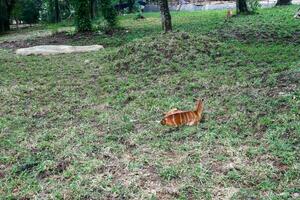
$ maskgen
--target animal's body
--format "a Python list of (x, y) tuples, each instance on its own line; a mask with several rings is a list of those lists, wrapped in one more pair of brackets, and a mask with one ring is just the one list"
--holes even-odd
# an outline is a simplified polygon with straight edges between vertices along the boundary
[(198, 125), (202, 118), (202, 116), (204, 105), (204, 101), (203, 99), (197, 101), (195, 110), (193, 111), (183, 111), (175, 109), (173, 109), (166, 113), (165, 114), (164, 118), (161, 120), (161, 124), (164, 125), (173, 126), (177, 127), (183, 125), (190, 125), (188, 126), (194, 125)]

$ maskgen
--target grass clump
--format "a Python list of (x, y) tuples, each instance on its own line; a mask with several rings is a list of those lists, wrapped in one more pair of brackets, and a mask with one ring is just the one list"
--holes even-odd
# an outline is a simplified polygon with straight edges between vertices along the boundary
[(228, 21), (221, 26), (216, 30), (216, 33), (220, 38), (233, 39), (249, 43), (258, 42), (280, 43), (299, 44), (300, 42), (299, 38), (300, 34), (299, 24), (297, 20), (293, 18), (296, 9), (295, 5), (287, 8), (278, 7), (271, 9), (265, 9), (262, 13), (251, 16), (241, 16), (232, 20)]
[(147, 37), (128, 44), (121, 48), (113, 55), (109, 55), (109, 59), (114, 63), (114, 70), (123, 73), (143, 74), (149, 76), (156, 76), (159, 74), (170, 74), (178, 72), (182, 68), (193, 67), (198, 68), (221, 56), (221, 52), (226, 53), (222, 48), (222, 43), (221, 43), (215, 39), (200, 35), (194, 35), (183, 32), (175, 32), (173, 33), (163, 34), (156, 37)]

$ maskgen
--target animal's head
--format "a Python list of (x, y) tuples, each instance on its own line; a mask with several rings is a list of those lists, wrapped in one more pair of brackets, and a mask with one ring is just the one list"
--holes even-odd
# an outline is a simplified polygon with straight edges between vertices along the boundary
[(196, 102), (196, 111), (200, 112), (203, 108), (204, 104), (204, 99), (198, 99)]
[(231, 10), (227, 10), (227, 17), (232, 17), (233, 15), (233, 11)]
[(204, 103), (204, 99), (202, 98), (203, 99), (198, 99), (196, 102), (197, 105), (202, 104)]
[(161, 125), (166, 125), (166, 119), (162, 119), (160, 122)]

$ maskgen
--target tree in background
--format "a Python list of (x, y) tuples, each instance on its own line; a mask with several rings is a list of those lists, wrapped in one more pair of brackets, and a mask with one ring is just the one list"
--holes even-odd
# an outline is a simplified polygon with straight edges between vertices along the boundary
[(57, 23), (61, 21), (67, 19), (71, 19), (69, 18), (73, 17), (74, 12), (74, 8), (71, 4), (69, 0), (43, 0), (41, 6), (40, 11), (40, 15), (41, 21), (55, 23)]
[(12, 11), (11, 17), (15, 20), (17, 28), (17, 30), (20, 23), (22, 14), (22, 3), (21, 1), (17, 1), (14, 6), (13, 10)]
[(21, 15), (19, 19), (20, 20), (25, 22), (26, 23), (30, 24), (37, 23), (39, 19), (39, 11), (41, 7), (41, 2), (38, 0), (19, 0), (21, 5)]
[(77, 31), (81, 32), (90, 31), (91, 31), (92, 28), (90, 14), (90, 4), (89, 0), (73, 0), (73, 2), (75, 9), (75, 22)]
[(41, 10), (42, 2), (41, 0), (17, 0), (15, 4), (14, 5), (11, 16), (15, 21), (18, 29), (19, 22), (22, 21), (25, 23), (30, 24), (37, 23), (39, 20), (39, 11)]
[(246, 14), (250, 13), (248, 8), (246, 0), (236, 0), (236, 4), (237, 14), (242, 14), (240, 13)]
[(165, 32), (172, 31), (172, 26), (171, 17), (168, 5), (168, 0), (159, 0), (160, 8), (161, 18), (162, 24), (162, 28)]
[(276, 6), (285, 5), (290, 5), (292, 2), (292, 0), (278, 0), (276, 4)]
[(0, 0), (0, 33), (3, 32), (10, 30), (10, 22), (11, 14), (13, 9), (14, 3), (15, 5), (15, 0)]

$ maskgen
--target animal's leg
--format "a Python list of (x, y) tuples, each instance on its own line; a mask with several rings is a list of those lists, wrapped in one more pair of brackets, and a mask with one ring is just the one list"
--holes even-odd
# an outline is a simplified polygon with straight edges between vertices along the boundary
[(187, 123), (188, 126), (191, 126), (195, 125), (195, 121), (194, 120)]
[(199, 125), (200, 120), (198, 118), (197, 120), (193, 120), (193, 121), (187, 123), (187, 125), (191, 126), (195, 125)]

